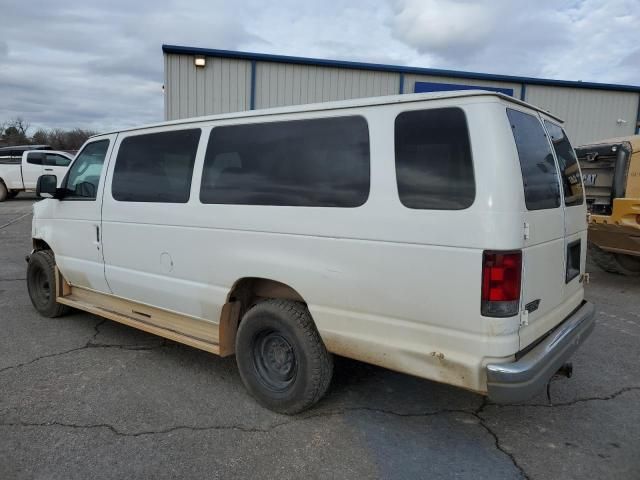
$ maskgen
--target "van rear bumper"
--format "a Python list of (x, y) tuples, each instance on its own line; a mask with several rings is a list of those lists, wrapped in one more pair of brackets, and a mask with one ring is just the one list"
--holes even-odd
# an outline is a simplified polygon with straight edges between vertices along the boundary
[(549, 380), (585, 340), (593, 330), (595, 323), (594, 315), (595, 311), (594, 305), (586, 301), (539, 343), (515, 362), (486, 365), (488, 398), (495, 403), (514, 403), (527, 400), (542, 390)]

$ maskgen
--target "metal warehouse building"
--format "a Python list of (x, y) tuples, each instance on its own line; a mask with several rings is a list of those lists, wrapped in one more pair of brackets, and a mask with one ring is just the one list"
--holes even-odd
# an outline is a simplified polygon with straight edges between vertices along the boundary
[(170, 120), (213, 114), (280, 106), (394, 94), (478, 88), (499, 91), (536, 105), (564, 119), (573, 144), (578, 145), (605, 138), (629, 135), (637, 132), (640, 125), (640, 86), (620, 85), (556, 80), (422, 68), (272, 55), (168, 45), (164, 45), (165, 119)]

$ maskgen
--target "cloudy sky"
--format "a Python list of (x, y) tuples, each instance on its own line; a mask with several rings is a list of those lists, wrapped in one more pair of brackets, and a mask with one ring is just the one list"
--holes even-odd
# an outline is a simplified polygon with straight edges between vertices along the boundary
[(210, 0), (115, 0), (96, 2), (89, 0), (0, 0), (0, 122), (20, 115), (35, 126), (105, 130), (163, 120), (163, 65), (161, 44), (171, 44), (325, 58), (373, 62), (551, 78), (640, 85), (640, 0), (474, 0), (331, 0), (285, 1), (243, 0), (226, 1)]

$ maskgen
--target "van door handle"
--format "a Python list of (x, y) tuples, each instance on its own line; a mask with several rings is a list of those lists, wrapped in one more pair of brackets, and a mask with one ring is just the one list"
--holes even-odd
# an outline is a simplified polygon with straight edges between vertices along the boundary
[(99, 243), (100, 241), (100, 229), (99, 225), (95, 225), (96, 231), (96, 242)]
[(46, 168), (43, 170), (48, 171), (53, 171), (53, 169), (51, 168)]

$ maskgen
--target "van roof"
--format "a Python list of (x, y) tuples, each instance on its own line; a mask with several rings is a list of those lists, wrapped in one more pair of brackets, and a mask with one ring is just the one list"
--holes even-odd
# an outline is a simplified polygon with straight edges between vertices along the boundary
[(484, 96), (488, 97), (492, 96), (511, 103), (522, 105), (545, 114), (561, 122), (562, 119), (539, 107), (498, 92), (479, 90), (465, 90), (463, 91), (453, 91), (405, 94), (360, 98), (336, 101), (278, 107), (235, 112), (187, 118), (128, 128), (101, 133), (95, 136), (166, 126), (239, 118), (248, 118), (271, 115), (339, 109), (400, 103), (405, 103), (452, 98), (475, 97)]

